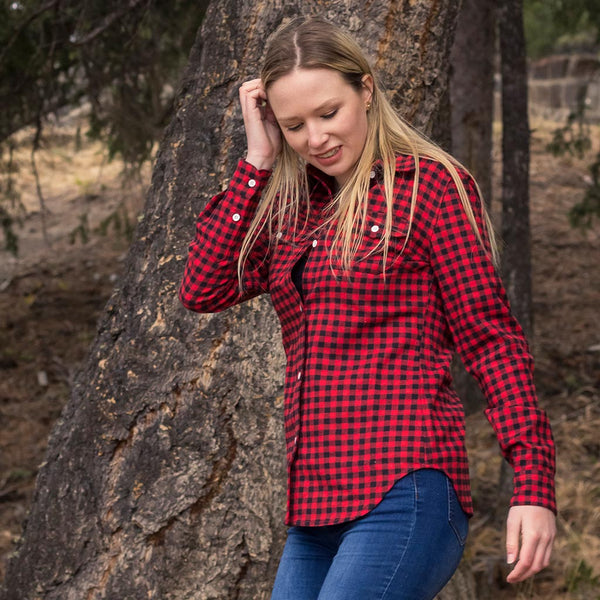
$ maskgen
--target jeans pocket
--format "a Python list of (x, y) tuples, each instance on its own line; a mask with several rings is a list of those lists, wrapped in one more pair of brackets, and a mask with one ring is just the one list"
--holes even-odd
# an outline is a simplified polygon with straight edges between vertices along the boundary
[(461, 506), (451, 481), (447, 477), (448, 503), (448, 522), (455, 534), (458, 541), (461, 546), (464, 546), (468, 535), (468, 518)]

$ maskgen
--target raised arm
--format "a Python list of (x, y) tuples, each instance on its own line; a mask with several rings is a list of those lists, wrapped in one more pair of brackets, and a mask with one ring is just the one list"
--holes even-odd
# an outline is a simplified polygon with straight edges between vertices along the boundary
[(189, 248), (189, 254), (179, 294), (181, 301), (188, 309), (200, 312), (217, 312), (268, 290), (268, 261), (269, 241), (266, 229), (258, 238), (246, 262), (242, 282), (238, 280), (237, 265), (241, 247), (253, 219), (264, 188), (270, 176), (272, 166), (281, 148), (280, 132), (273, 115), (266, 101), (266, 94), (259, 78), (243, 83), (239, 92), (248, 148), (246, 158), (240, 162), (226, 190), (212, 198), (198, 218), (195, 237)]

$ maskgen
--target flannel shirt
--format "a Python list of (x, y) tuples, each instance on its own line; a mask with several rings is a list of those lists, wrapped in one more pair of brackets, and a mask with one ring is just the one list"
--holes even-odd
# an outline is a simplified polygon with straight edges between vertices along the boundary
[[(374, 251), (384, 230), (386, 210), (380, 161), (373, 165), (364, 238), (349, 276), (329, 261), (334, 231), (320, 226), (334, 193), (333, 179), (309, 166), (310, 212), (303, 232), (286, 231), (271, 245), (265, 232), (251, 249), (243, 276), (243, 292), (238, 288), (237, 263), (240, 247), (270, 175), (241, 160), (226, 190), (215, 196), (200, 214), (179, 293), (185, 308), (201, 312), (217, 312), (260, 294), (269, 293), (280, 320), (286, 357), (284, 419), (288, 472), (287, 524), (310, 526), (334, 524), (357, 518), (371, 510), (399, 478), (418, 468), (437, 468), (450, 476), (465, 513), (472, 514), (468, 464), (464, 440), (464, 410), (451, 382), (450, 363), (455, 349), (483, 390), (487, 403), (486, 414), (494, 429), (503, 453), (515, 470), (512, 505), (533, 504), (556, 511), (554, 491), (555, 451), (548, 419), (537, 403), (532, 376), (532, 360), (522, 330), (511, 313), (506, 294), (488, 253), (480, 245), (467, 219), (455, 185), (446, 169), (436, 161), (420, 159), (418, 202), (406, 245), (415, 164), (413, 156), (397, 157), (393, 220), (385, 279), (382, 275), (383, 253)], [(461, 172), (477, 220), (482, 230), (481, 204), (473, 180)], [(306, 252), (309, 256), (302, 275), (302, 299), (291, 277), (292, 268)]]

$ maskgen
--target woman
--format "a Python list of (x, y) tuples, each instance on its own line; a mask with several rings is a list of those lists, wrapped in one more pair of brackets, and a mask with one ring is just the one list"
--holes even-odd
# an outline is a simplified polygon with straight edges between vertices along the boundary
[(486, 394), (488, 415), (504, 453), (515, 469), (514, 492), (507, 524), (507, 561), (517, 563), (507, 580), (522, 581), (548, 564), (555, 530), (554, 451), (548, 419), (538, 407), (533, 386), (531, 358), (521, 330), (511, 314), (494, 265), (495, 249), (490, 225), (474, 181), (456, 161), (401, 120), (388, 103), (358, 45), (339, 29), (319, 19), (299, 18), (279, 29), (270, 42), (261, 76), (240, 86), (240, 97), (248, 147), (226, 191), (215, 196), (200, 215), (180, 292), (181, 301), (191, 310), (213, 313), (268, 291), (280, 319), (287, 358), (285, 420), (288, 475), (287, 539), (273, 591), (273, 600), (432, 599), (452, 575), (461, 559), (471, 508), (462, 406), (451, 386), (450, 361), (455, 348)]

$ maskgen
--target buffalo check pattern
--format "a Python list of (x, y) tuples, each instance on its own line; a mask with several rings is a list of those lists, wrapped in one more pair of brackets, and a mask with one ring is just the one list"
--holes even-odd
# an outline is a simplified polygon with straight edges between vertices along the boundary
[[(240, 247), (270, 175), (241, 160), (226, 190), (215, 196), (200, 214), (180, 289), (180, 299), (189, 310), (214, 313), (263, 293), (269, 293), (280, 320), (287, 359), (284, 414), (288, 472), (287, 524), (317, 526), (349, 521), (370, 511), (397, 480), (416, 468), (436, 468), (450, 476), (465, 512), (472, 513), (462, 405), (451, 384), (450, 361), (456, 350), (483, 390), (487, 403), (485, 412), (496, 433), (503, 454), (515, 469), (512, 505), (539, 505), (556, 511), (554, 488), (555, 457), (551, 431), (546, 414), (539, 408), (532, 379), (532, 359), (521, 328), (512, 316), (503, 286), (486, 250), (480, 245), (466, 217), (456, 187), (447, 170), (435, 160), (419, 159), (418, 203), (407, 242), (409, 209), (415, 169), (414, 157), (401, 155), (397, 158), (392, 233), (383, 277), (383, 254), (377, 250), (384, 228), (386, 211), (380, 162), (373, 164), (364, 237), (350, 273), (342, 273), (331, 258), (332, 230), (321, 226), (333, 196), (333, 180), (309, 166), (310, 206), (302, 216), (303, 231), (285, 229), (270, 244), (266, 233), (257, 241), (248, 259), (240, 292), (236, 271)], [(468, 176), (461, 173), (477, 219), (481, 226), (481, 204), (474, 184)], [(301, 297), (291, 278), (292, 267), (305, 255)]]

